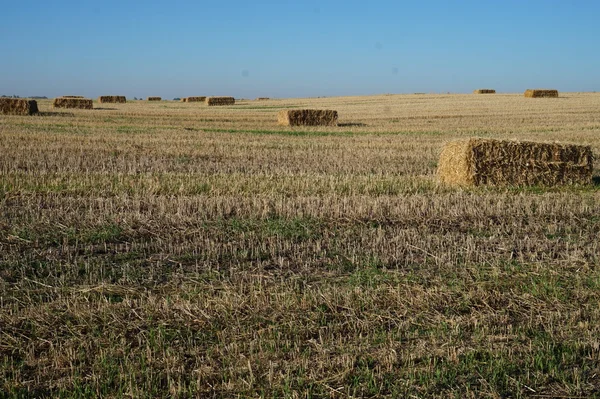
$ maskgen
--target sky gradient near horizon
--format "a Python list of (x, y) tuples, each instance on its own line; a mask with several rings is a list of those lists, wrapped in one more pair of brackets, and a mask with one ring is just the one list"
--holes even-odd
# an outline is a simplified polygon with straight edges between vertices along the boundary
[(528, 88), (555, 88), (561, 91), (600, 91), (600, 2), (556, 0), (456, 1), (353, 1), (232, 1), (224, 2), (183, 1), (115, 1), (91, 2), (58, 0), (53, 2), (14, 2), (3, 5), (0, 15), (0, 77), (0, 94), (30, 96), (82, 95), (92, 97), (103, 95), (125, 95), (129, 98), (157, 95), (166, 99), (198, 95), (230, 95), (240, 98), (269, 97), (305, 97), (391, 93), (465, 93), (477, 88), (493, 88), (500, 92), (521, 92)]

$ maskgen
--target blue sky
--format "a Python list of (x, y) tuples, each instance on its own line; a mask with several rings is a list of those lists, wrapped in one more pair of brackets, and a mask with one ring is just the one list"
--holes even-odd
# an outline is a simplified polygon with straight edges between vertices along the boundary
[(528, 88), (555, 88), (561, 91), (600, 91), (600, 1), (515, 0), (495, 1), (337, 1), (152, 1), (57, 1), (9, 2), (1, 6), (0, 21), (0, 94), (60, 96), (68, 94), (94, 97), (111, 94), (141, 97), (155, 95), (167, 98), (200, 95), (232, 95), (238, 97), (300, 97), (425, 92), (469, 92), (476, 88), (494, 88), (500, 92), (521, 92)]

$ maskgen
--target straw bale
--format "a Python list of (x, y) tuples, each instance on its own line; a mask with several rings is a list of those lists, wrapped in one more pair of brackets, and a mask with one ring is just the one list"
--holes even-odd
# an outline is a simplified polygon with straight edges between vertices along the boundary
[(473, 91), (474, 94), (495, 94), (496, 92), (496, 90), (492, 89), (478, 89)]
[(193, 96), (195, 97), (190, 97), (182, 98), (181, 101), (184, 102), (203, 102), (206, 100), (206, 96)]
[(555, 98), (559, 96), (558, 91), (553, 89), (527, 89), (524, 94), (525, 97), (532, 98), (537, 98), (544, 97)]
[(19, 99), (11, 98), (0, 98), (0, 114), (7, 115), (30, 115), (34, 114), (38, 112), (37, 102), (34, 100)]
[(93, 109), (93, 102), (91, 99), (79, 98), (70, 98), (60, 97), (54, 99), (53, 106), (55, 108), (64, 108), (85, 109)]
[(438, 176), (443, 183), (465, 186), (494, 185), (499, 186), (520, 186), (535, 185), (548, 186), (574, 184), (588, 184), (592, 181), (593, 159), (591, 147), (553, 143), (526, 142), (472, 138), (471, 139), (454, 141), (446, 144), (440, 156), (438, 170)]
[(257, 99), (256, 97), (256, 101), (263, 101), (270, 100), (270, 98), (266, 97), (258, 97)]
[(162, 101), (162, 99), (163, 98), (159, 97), (153, 96), (155, 97), (149, 97), (148, 96), (147, 101)]
[(124, 96), (101, 96), (97, 99), (99, 103), (126, 103), (126, 97)]
[(338, 114), (336, 110), (320, 110), (305, 109), (301, 110), (281, 110), (278, 114), (278, 122), (280, 125), (293, 126), (337, 126)]
[(231, 105), (235, 104), (235, 100), (234, 97), (207, 97), (205, 100), (207, 105), (212, 106), (216, 106)]

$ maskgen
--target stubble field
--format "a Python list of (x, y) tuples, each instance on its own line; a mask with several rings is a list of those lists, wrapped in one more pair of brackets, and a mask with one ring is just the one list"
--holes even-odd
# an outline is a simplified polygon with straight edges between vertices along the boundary
[[(397, 95), (237, 102), (235, 106), (209, 107), (196, 103), (131, 101), (126, 104), (94, 104), (95, 110), (52, 110), (50, 101), (38, 102), (42, 115), (28, 117), (0, 116), (0, 398), (35, 397), (263, 397), (267, 398), (368, 397), (600, 397), (600, 93), (563, 93), (559, 99), (527, 99), (520, 95)], [(597, 159), (593, 185), (562, 188), (495, 188), (459, 189), (440, 186), (434, 177), (439, 153), (445, 141), (470, 136), (590, 144)], [(290, 128), (276, 126), (278, 110), (297, 108), (338, 109), (340, 127)]]

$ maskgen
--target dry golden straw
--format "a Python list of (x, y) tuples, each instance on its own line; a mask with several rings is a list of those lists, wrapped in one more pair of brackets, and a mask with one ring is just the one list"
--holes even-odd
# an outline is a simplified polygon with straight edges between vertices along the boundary
[(149, 97), (148, 96), (147, 101), (162, 101), (162, 98), (160, 97)]
[(540, 97), (556, 98), (559, 96), (557, 90), (551, 89), (527, 89), (524, 94), (525, 97), (530, 98), (542, 98)]
[(280, 125), (291, 126), (337, 126), (338, 114), (336, 110), (317, 110), (306, 109), (302, 110), (281, 110), (278, 114), (278, 122)]
[(181, 99), (181, 102), (203, 102), (206, 100), (206, 96), (195, 96), (193, 97), (186, 97)]
[(85, 109), (93, 109), (93, 102), (91, 99), (79, 98), (70, 98), (60, 97), (54, 99), (53, 106), (55, 108), (64, 108)]
[(97, 99), (99, 103), (126, 103), (126, 97), (124, 96), (101, 96)]
[(34, 100), (19, 99), (9, 98), (0, 98), (0, 114), (7, 115), (30, 115), (34, 114), (38, 112), (37, 102)]
[(496, 92), (496, 90), (492, 89), (478, 89), (473, 91), (474, 94), (495, 94)]
[(235, 100), (234, 97), (207, 97), (205, 101), (207, 105), (212, 106), (216, 106), (231, 105), (235, 104)]
[(473, 138), (465, 140), (453, 141), (445, 145), (439, 159), (438, 176), (443, 183), (465, 186), (494, 185), (501, 186), (521, 186), (538, 185), (547, 186), (591, 183), (593, 167), (593, 157), (591, 147), (585, 146), (550, 143), (507, 141), (488, 139)]

